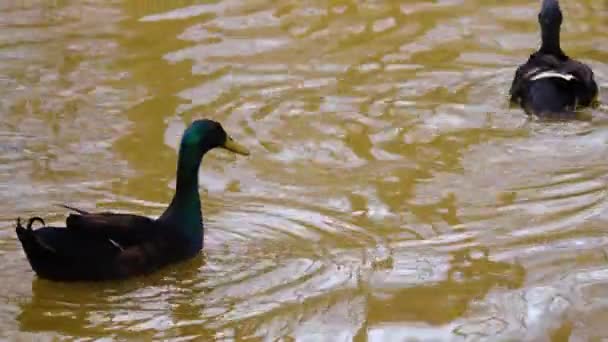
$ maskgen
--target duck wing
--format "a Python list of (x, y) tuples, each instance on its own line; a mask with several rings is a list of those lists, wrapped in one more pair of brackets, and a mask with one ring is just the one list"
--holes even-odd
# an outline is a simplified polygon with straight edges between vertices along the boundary
[(580, 104), (585, 106), (592, 105), (598, 93), (598, 86), (594, 78), (594, 74), (591, 68), (585, 64), (576, 60), (570, 59), (561, 65), (559, 69), (560, 73), (573, 76), (576, 81), (574, 85), (577, 99)]
[(556, 56), (536, 53), (533, 53), (526, 62), (518, 67), (510, 89), (510, 93), (512, 101), (518, 101), (524, 94), (530, 81), (535, 77), (542, 73), (559, 68), (561, 61), (561, 59)]
[(114, 243), (128, 246), (146, 240), (158, 226), (156, 220), (143, 216), (130, 214), (107, 212), (91, 213), (75, 208), (63, 206), (78, 212), (77, 214), (69, 214), (66, 220), (66, 227), (68, 230), (95, 237), (109, 239)]
[(151, 272), (169, 263), (181, 260), (194, 254), (187, 248), (193, 243), (186, 238), (176, 233), (172, 226), (168, 226), (158, 221), (143, 216), (106, 212), (94, 214), (72, 214), (66, 219), (67, 226), (66, 230), (96, 241), (105, 242), (104, 249), (95, 256), (95, 260), (113, 260), (110, 269), (99, 268), (97, 274), (112, 274), (120, 278), (126, 276)]

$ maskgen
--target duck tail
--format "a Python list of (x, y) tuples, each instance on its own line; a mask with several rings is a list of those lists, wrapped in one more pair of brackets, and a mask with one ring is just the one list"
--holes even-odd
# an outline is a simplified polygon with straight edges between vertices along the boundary
[(18, 236), (22, 236), (25, 237), (27, 233), (28, 234), (34, 233), (33, 232), (32, 226), (34, 222), (39, 222), (44, 226), (45, 226), (45, 222), (42, 218), (35, 216), (37, 217), (31, 217), (28, 221), (27, 227), (23, 227), (21, 223), (21, 219), (19, 216), (17, 219), (16, 232)]
[(524, 100), (522, 106), (526, 113), (530, 115), (535, 115), (539, 117), (546, 117), (567, 119), (577, 117), (572, 104), (575, 103), (575, 98), (568, 94), (563, 94), (558, 85), (554, 81), (547, 79), (540, 79), (532, 83)]
[(19, 216), (17, 219), (17, 224), (15, 229), (18, 237), (27, 255), (36, 251), (43, 251), (55, 253), (56, 250), (40, 239), (35, 233), (32, 227), (35, 222), (40, 222), (43, 226), (46, 226), (45, 222), (42, 218), (38, 217), (31, 217), (28, 222), (25, 228), (21, 223), (21, 219)]

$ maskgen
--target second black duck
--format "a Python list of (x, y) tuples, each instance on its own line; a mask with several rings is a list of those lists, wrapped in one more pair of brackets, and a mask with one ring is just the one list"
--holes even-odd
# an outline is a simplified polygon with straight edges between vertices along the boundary
[(598, 88), (593, 72), (589, 66), (566, 55), (560, 45), (560, 32), (563, 18), (558, 0), (543, 0), (541, 9), (538, 15), (542, 41), (539, 49), (529, 57), (526, 63), (519, 66), (515, 74), (510, 91), (511, 101), (521, 106), (527, 114), (550, 118), (573, 118), (577, 109), (594, 105), (598, 95)]

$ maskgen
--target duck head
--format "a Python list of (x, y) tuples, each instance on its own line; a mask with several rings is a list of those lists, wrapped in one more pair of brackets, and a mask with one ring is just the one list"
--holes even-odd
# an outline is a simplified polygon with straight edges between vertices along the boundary
[(238, 143), (228, 135), (220, 123), (209, 119), (195, 120), (184, 132), (181, 143), (181, 148), (189, 150), (197, 150), (203, 155), (211, 149), (219, 147), (241, 155), (249, 155), (248, 149), (242, 145)]
[(540, 51), (544, 53), (559, 55), (563, 55), (560, 45), (560, 31), (563, 18), (558, 0), (542, 0), (541, 10), (538, 15), (538, 19), (541, 30), (542, 43)]
[(219, 147), (241, 155), (249, 155), (248, 149), (235, 141), (227, 134), (220, 123), (207, 119), (195, 120), (184, 132), (181, 141), (178, 159), (176, 191), (170, 205), (158, 220), (169, 222), (180, 229), (196, 243), (193, 248), (200, 248), (199, 244), (202, 231), (202, 218), (198, 188), (198, 171), (204, 155), (212, 149)]
[[(212, 149), (219, 147), (241, 155), (249, 155), (249, 150), (244, 146), (238, 143), (227, 134), (220, 123), (207, 119), (195, 120), (184, 132), (181, 142), (179, 151), (177, 171), (176, 198), (182, 198), (191, 197), (189, 201), (198, 203), (198, 171), (204, 155)], [(184, 195), (186, 192), (188, 196)]]

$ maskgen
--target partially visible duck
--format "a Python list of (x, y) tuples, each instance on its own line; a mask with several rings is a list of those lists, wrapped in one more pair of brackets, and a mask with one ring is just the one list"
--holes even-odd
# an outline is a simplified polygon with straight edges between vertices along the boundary
[(516, 72), (510, 89), (511, 101), (520, 105), (527, 114), (542, 117), (573, 117), (576, 109), (594, 105), (598, 94), (598, 86), (594, 79), (594, 75), (590, 67), (579, 61), (569, 58), (560, 47), (560, 29), (562, 22), (562, 13), (557, 0), (543, 0), (541, 10), (538, 16), (541, 32), (542, 43), (540, 49), (531, 55), (526, 63), (519, 66)]
[[(31, 266), (39, 277), (59, 281), (95, 281), (126, 278), (151, 272), (170, 264), (194, 257), (203, 247), (203, 220), (198, 185), (198, 171), (204, 154), (213, 148), (220, 147), (239, 154), (248, 155), (248, 150), (230, 138), (219, 123), (209, 120), (196, 120), (185, 131), (181, 141), (178, 158), (176, 191), (170, 205), (159, 218), (155, 219), (137, 215), (107, 212), (91, 213), (78, 209), (67, 207), (77, 212), (68, 216), (66, 220), (66, 227), (48, 227), (40, 217), (31, 217), (24, 228), (18, 218), (16, 232)], [(39, 221), (44, 227), (33, 230), (32, 225)]]

